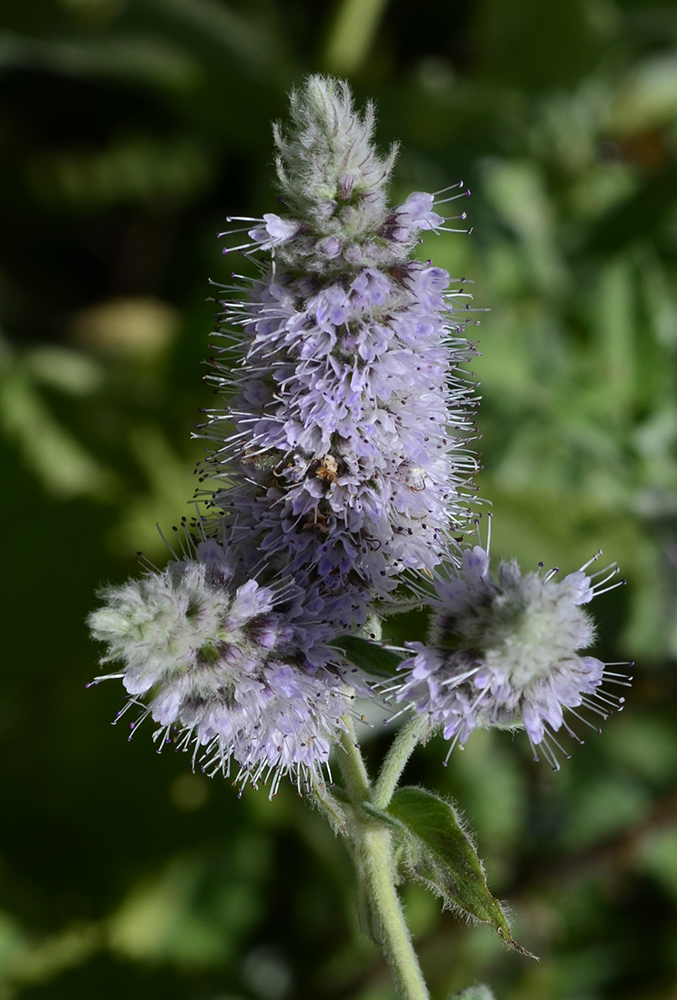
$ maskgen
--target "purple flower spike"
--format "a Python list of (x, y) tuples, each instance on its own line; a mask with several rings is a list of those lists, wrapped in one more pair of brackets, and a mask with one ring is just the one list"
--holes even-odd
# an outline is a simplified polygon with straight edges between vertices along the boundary
[[(446, 220), (434, 210), (435, 196), (417, 192), (393, 210), (387, 205), (386, 186), (396, 151), (381, 159), (372, 144), (373, 108), (361, 115), (354, 110), (347, 84), (312, 76), (301, 92), (292, 94), (290, 129), (276, 128), (278, 180), (287, 216), (265, 214), (260, 225), (250, 229), (247, 250), (271, 253), (258, 279), (223, 290), (223, 312), (217, 335), (235, 343), (231, 356), (214, 360), (211, 380), (226, 402), (223, 409), (212, 411), (205, 433), (214, 443), (206, 474), (225, 483), (210, 499), (227, 515), (225, 534), (252, 571), (264, 561), (267, 576), (293, 580), (303, 593), (301, 602), (335, 630), (362, 624), (372, 601), (391, 599), (407, 570), (432, 570), (467, 521), (477, 461), (466, 445), (473, 432), (474, 396), (461, 364), (477, 352), (464, 337), (467, 292), (461, 287), (451, 291), (447, 272), (409, 258), (423, 231), (442, 229)], [(463, 317), (455, 310), (458, 298), (463, 302)]]

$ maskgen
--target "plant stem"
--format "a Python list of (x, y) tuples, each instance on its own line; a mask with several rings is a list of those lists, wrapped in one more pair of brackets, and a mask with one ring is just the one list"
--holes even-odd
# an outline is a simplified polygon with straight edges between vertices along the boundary
[(338, 764), (345, 786), (345, 790), (352, 804), (359, 807), (364, 801), (371, 801), (371, 782), (358, 744), (352, 719), (348, 715), (342, 718), (347, 729), (340, 735), (340, 746), (343, 752), (339, 751), (337, 755)]
[(339, 833), (347, 837), (347, 827), (345, 810), (337, 800), (328, 790), (326, 786), (316, 783), (312, 790), (312, 797), (315, 804), (325, 815), (328, 819), (335, 833)]
[(396, 788), (405, 766), (415, 748), (428, 728), (428, 724), (424, 716), (416, 716), (411, 719), (400, 729), (385, 758), (378, 778), (374, 787), (373, 804), (380, 809), (385, 809), (388, 805)]
[(394, 882), (391, 835), (386, 827), (373, 823), (363, 823), (360, 828), (355, 841), (361, 876), (365, 877), (371, 912), (373, 930), (378, 937), (387, 962), (395, 982), (400, 1000), (430, 1000), (430, 996), (424, 981)]
[[(340, 737), (343, 751), (337, 756), (347, 795), (353, 808), (346, 812), (347, 829), (345, 834), (351, 843), (358, 869), (360, 887), (367, 897), (368, 923), (370, 931), (380, 944), (394, 980), (400, 1000), (430, 1000), (406, 922), (396, 887), (391, 835), (388, 827), (372, 817), (367, 817), (361, 807), (366, 803), (375, 804), (370, 781), (355, 735), (351, 719), (345, 717), (347, 731)], [(403, 768), (423, 730), (418, 724), (406, 727), (398, 735), (399, 750), (391, 749), (379, 779), (387, 804)]]

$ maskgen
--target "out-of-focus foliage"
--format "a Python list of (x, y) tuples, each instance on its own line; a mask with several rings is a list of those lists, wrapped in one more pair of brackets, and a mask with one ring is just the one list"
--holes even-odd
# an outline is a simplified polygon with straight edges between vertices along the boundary
[[(0, 14), (0, 424), (4, 507), (3, 674), (0, 689), (0, 768), (5, 809), (0, 838), (0, 1000), (165, 1000), (391, 1000), (392, 992), (376, 949), (359, 933), (349, 859), (319, 816), (285, 787), (275, 801), (191, 773), (188, 757), (154, 753), (149, 729), (129, 743), (109, 725), (123, 697), (113, 684), (86, 692), (97, 658), (83, 626), (97, 584), (133, 572), (135, 550), (162, 561), (164, 533), (186, 513), (203, 444), (189, 436), (210, 396), (199, 380), (211, 322), (207, 278), (228, 279), (215, 235), (228, 215), (272, 211), (270, 119), (284, 115), (287, 89), (310, 71), (346, 73), (359, 96), (377, 98), (382, 142), (402, 140), (394, 197), (466, 180), (474, 234), (433, 239), (421, 249), (459, 277), (474, 277), (480, 329), (482, 495), (494, 503), (493, 551), (574, 569), (600, 547), (621, 563), (629, 585), (597, 601), (602, 657), (639, 660), (627, 711), (590, 737), (556, 776), (530, 761), (523, 739), (478, 732), (444, 770), (445, 747), (436, 739), (415, 757), (406, 777), (457, 799), (477, 835), (491, 889), (512, 907), (516, 935), (542, 962), (507, 952), (485, 928), (465, 928), (418, 885), (403, 888), (424, 965), (438, 1000), (476, 981), (489, 981), (499, 1000), (657, 1000), (677, 992), (677, 716), (674, 662), (677, 652), (677, 22), (673, 3), (647, 0), (431, 0), (425, 5), (379, 0), (32, 0), (4, 5)], [(365, 737), (375, 765), (382, 749), (379, 726)], [(423, 624), (412, 615), (407, 638)]]

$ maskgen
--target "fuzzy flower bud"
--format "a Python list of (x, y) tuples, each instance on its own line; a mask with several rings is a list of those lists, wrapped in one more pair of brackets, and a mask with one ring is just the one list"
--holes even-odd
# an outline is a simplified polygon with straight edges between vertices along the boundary
[(400, 665), (404, 681), (396, 687), (396, 700), (409, 703), (417, 712), (428, 715), (431, 725), (442, 725), (444, 738), (464, 744), (474, 729), (493, 727), (524, 727), (537, 760), (537, 745), (556, 770), (559, 766), (553, 746), (566, 753), (553, 735), (562, 727), (578, 740), (563, 717), (566, 710), (586, 725), (592, 725), (576, 710), (582, 707), (605, 719), (613, 708), (621, 710), (624, 699), (601, 690), (603, 682), (627, 685), (627, 680), (594, 657), (580, 654), (594, 640), (595, 628), (584, 607), (618, 571), (614, 565), (589, 577), (585, 566), (558, 582), (555, 570), (531, 572), (523, 576), (516, 562), (501, 562), (496, 578), (490, 574), (488, 552), (479, 546), (464, 551), (462, 566), (454, 577), (436, 580), (436, 610), (427, 644), (409, 643), (414, 655)]
[(275, 140), (278, 152), (276, 162), (281, 195), (291, 214), (300, 220), (309, 234), (309, 255), (312, 260), (312, 242), (323, 237), (339, 237), (342, 242), (356, 246), (364, 239), (376, 234), (385, 222), (387, 210), (386, 186), (398, 149), (394, 145), (385, 160), (378, 155), (372, 141), (375, 118), (373, 105), (369, 102), (363, 116), (354, 111), (350, 90), (345, 82), (314, 76), (309, 79), (303, 89), (290, 94), (290, 127), (286, 129), (280, 125), (275, 126)]

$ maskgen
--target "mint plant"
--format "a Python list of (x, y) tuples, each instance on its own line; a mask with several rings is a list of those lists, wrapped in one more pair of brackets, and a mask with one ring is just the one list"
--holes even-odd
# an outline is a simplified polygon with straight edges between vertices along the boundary
[[(492, 575), (489, 538), (482, 544), (474, 478), (479, 462), (472, 449), (477, 396), (465, 363), (478, 352), (465, 327), (474, 320), (466, 284), (413, 256), (422, 234), (456, 227), (442, 212), (469, 193), (461, 184), (434, 194), (415, 192), (400, 206), (388, 206), (387, 187), (397, 149), (381, 157), (373, 143), (374, 111), (356, 112), (347, 83), (315, 75), (291, 95), (290, 124), (274, 128), (281, 213), (230, 219), (225, 253), (243, 253), (257, 264), (258, 276), (216, 285), (220, 309), (209, 378), (221, 401), (197, 432), (209, 441), (195, 517), (179, 534), (180, 546), (164, 569), (147, 564), (143, 578), (102, 590), (102, 606), (89, 617), (92, 635), (107, 647), (102, 662), (117, 666), (95, 680), (120, 678), (129, 697), (122, 712), (137, 709), (133, 730), (147, 717), (157, 724), (153, 739), (187, 751), (208, 774), (231, 776), (238, 787), (266, 785), (272, 797), (287, 777), (326, 817), (351, 850), (358, 875), (359, 908), (365, 930), (381, 944), (402, 1000), (422, 1000), (428, 996), (396, 888), (401, 866), (464, 916), (491, 924), (506, 943), (517, 948), (504, 911), (489, 891), (479, 857), (454, 805), (427, 789), (399, 786), (404, 767), (418, 745), (440, 729), (450, 752), (479, 728), (524, 729), (534, 754), (559, 769), (563, 734), (582, 742), (580, 733), (622, 707), (626, 675), (586, 653), (596, 634), (586, 604), (617, 584), (615, 564), (593, 571), (598, 556), (559, 581), (556, 570), (522, 573), (515, 562), (503, 561)], [(377, 700), (399, 726), (376, 779), (368, 774), (356, 737), (357, 698)], [(431, 608), (430, 633), (395, 648), (381, 642), (382, 621), (417, 605)], [(488, 988), (475, 986), (473, 996), (489, 996)]]

